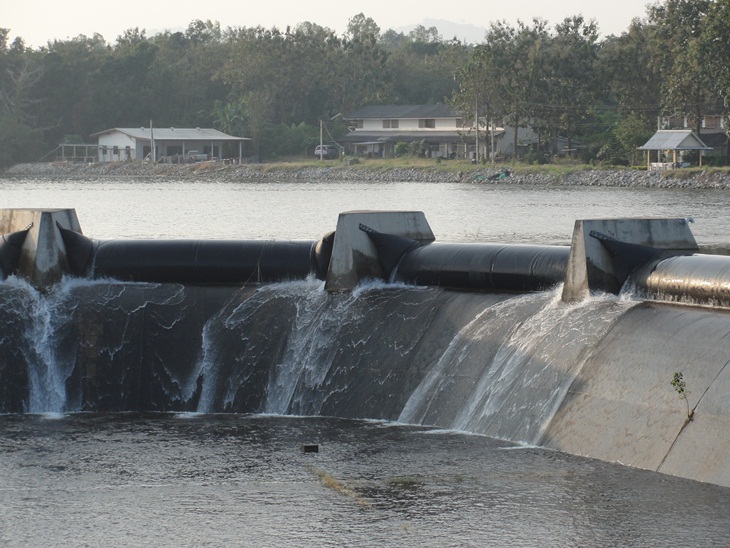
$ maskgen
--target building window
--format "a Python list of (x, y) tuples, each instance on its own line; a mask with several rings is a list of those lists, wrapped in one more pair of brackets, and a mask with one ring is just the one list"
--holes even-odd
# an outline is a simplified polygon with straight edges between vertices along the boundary
[(434, 129), (435, 127), (435, 119), (419, 119), (419, 128), (427, 128)]
[(113, 155), (118, 156), (119, 152), (119, 147), (115, 145), (114, 147), (113, 145)]
[(354, 129), (363, 129), (363, 121), (364, 120), (361, 119), (357, 120), (352, 120), (349, 127), (353, 128)]
[(704, 117), (703, 122), (703, 127), (707, 129), (718, 129), (722, 128), (722, 117), (718, 115), (709, 115)]
[(383, 128), (386, 129), (390, 128), (391, 129), (395, 129), (399, 127), (399, 120), (397, 119), (384, 119), (383, 122)]

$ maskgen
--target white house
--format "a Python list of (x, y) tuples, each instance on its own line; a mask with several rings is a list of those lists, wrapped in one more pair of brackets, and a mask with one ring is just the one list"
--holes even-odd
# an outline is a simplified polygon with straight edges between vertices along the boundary
[(205, 128), (114, 128), (96, 133), (90, 136), (98, 139), (98, 161), (103, 162), (141, 160), (150, 156), (153, 141), (155, 149), (154, 160), (159, 161), (179, 161), (186, 158), (203, 159), (220, 159), (223, 155), (223, 147), (224, 143), (238, 144), (237, 156), (240, 161), (243, 157), (243, 142), (251, 139), (228, 135), (215, 129)]
[[(439, 103), (431, 105), (372, 105), (364, 107), (345, 117), (351, 130), (343, 140), (352, 154), (376, 157), (394, 156), (396, 143), (424, 142), (423, 153), (429, 157), (458, 158), (475, 158), (478, 145), (480, 158), (488, 158), (493, 148), (495, 156), (513, 154), (515, 128), (499, 127), (489, 131), (485, 120), (481, 119), (479, 133), (471, 122), (465, 125), (462, 113), (445, 104)], [(537, 143), (537, 136), (531, 128), (518, 128), (518, 153), (526, 151)]]
[(401, 142), (411, 143), (423, 141), (426, 145), (424, 152), (427, 156), (441, 156), (448, 157), (453, 154), (464, 153), (467, 136), (471, 133), (471, 128), (464, 127), (462, 115), (451, 107), (440, 103), (432, 105), (367, 105), (344, 118), (349, 124), (351, 131), (343, 140), (348, 146), (351, 153), (378, 157), (394, 156), (396, 143)]

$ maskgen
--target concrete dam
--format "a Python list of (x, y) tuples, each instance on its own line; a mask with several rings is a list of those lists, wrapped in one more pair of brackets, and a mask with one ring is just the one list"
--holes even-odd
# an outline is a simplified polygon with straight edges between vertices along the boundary
[[(312, 241), (94, 240), (83, 235), (74, 210), (5, 210), (0, 213), (0, 413), (40, 413), (150, 411), (265, 413), (380, 419), (462, 430), (730, 487), (730, 257), (700, 254), (687, 219), (605, 219), (576, 221), (571, 246), (437, 243), (422, 212), (351, 212), (340, 214), (334, 233)], [(684, 391), (671, 384), (679, 372)]]

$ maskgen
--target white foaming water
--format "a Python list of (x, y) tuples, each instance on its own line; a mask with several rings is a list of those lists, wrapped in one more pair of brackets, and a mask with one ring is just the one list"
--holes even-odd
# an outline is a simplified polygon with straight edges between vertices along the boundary
[[(158, 287), (157, 284), (136, 284), (122, 283), (111, 280), (94, 280), (66, 277), (45, 292), (38, 291), (24, 279), (12, 276), (0, 283), (15, 294), (15, 310), (23, 311), (20, 317), (23, 325), (21, 332), (23, 339), (18, 346), (27, 365), (28, 395), (25, 410), (30, 413), (47, 413), (54, 414), (78, 411), (78, 402), (69, 402), (67, 383), (74, 372), (81, 345), (69, 345), (64, 340), (70, 329), (89, 327), (80, 322), (77, 326), (75, 317), (81, 303), (101, 309), (125, 305), (118, 302), (130, 285), (137, 287)], [(169, 290), (157, 294), (148, 301), (141, 302), (126, 311), (130, 316), (151, 303), (160, 304), (177, 302), (182, 296), (182, 287), (169, 286)], [(100, 353), (105, 353), (112, 357), (123, 349), (128, 342), (122, 333), (116, 338), (105, 338), (106, 346), (96, 349)], [(166, 326), (160, 325), (171, 329), (174, 325)]]
[(540, 294), (528, 294), (488, 306), (458, 332), (439, 359), (436, 365), (432, 368), (409, 398), (399, 416), (398, 422), (413, 424), (421, 424), (429, 413), (439, 412), (431, 407), (436, 403), (435, 395), (449, 390), (453, 380), (452, 373), (458, 370), (463, 362), (470, 360), (472, 352), (478, 352), (476, 345), (493, 332), (495, 319), (505, 323), (517, 322), (523, 305), (545, 298)]
[(315, 291), (299, 295), (296, 307), (296, 318), (282, 359), (272, 367), (265, 406), (265, 413), (289, 414), (297, 396), (299, 405), (305, 403), (301, 399), (305, 392), (310, 398), (306, 403), (313, 406), (312, 413), (318, 414), (326, 394), (320, 390), (332, 365), (338, 346), (337, 342), (345, 326), (358, 321), (365, 313), (355, 305), (370, 294), (392, 286), (381, 281), (366, 281), (358, 285), (352, 292), (338, 295), (331, 295), (324, 291), (323, 284)]
[[(312, 384), (321, 384), (332, 362), (332, 354), (325, 351), (332, 339), (339, 331), (336, 318), (330, 313), (329, 296), (321, 287), (316, 291), (311, 291), (298, 295), (296, 303), (296, 314), (293, 327), (282, 360), (272, 366), (264, 410), (268, 413), (285, 414), (289, 412), (292, 399), (299, 383)], [(342, 320), (346, 320), (347, 306), (339, 310), (343, 315)]]
[[(550, 293), (524, 295), (488, 307), (458, 333), (434, 367), (411, 396), (400, 415), (399, 421), (413, 424), (434, 423), (457, 430), (537, 444), (590, 353), (590, 349), (604, 336), (615, 320), (633, 306), (634, 302), (606, 295), (596, 296), (575, 304), (567, 304), (560, 301), (561, 287)], [(483, 355), (494, 333), (502, 330), (510, 326), (491, 358)], [(545, 301), (535, 312), (526, 313), (532, 305)], [(449, 408), (442, 403), (458, 401)]]
[(66, 382), (73, 371), (76, 356), (61, 356), (57, 349), (59, 328), (70, 320), (73, 315), (75, 308), (70, 299), (70, 293), (76, 286), (89, 282), (73, 279), (65, 279), (47, 294), (41, 293), (24, 280), (16, 277), (10, 277), (4, 283), (18, 291), (19, 296), (23, 302), (23, 307), (28, 313), (24, 321), (25, 344), (19, 345), (28, 366), (29, 396), (26, 410), (31, 413), (46, 413), (57, 414), (67, 411)]
[(517, 326), (501, 345), (491, 365), (476, 385), (473, 392), (454, 421), (453, 427), (461, 430), (483, 432), (503, 438), (509, 431), (509, 439), (536, 444), (549, 423), (590, 353), (589, 349), (599, 341), (618, 317), (635, 303), (604, 295), (573, 304), (562, 303), (559, 289), (543, 308)]
[[(249, 324), (261, 308), (277, 299), (292, 300), (296, 303), (297, 311), (296, 322), (301, 326), (306, 325), (307, 318), (317, 314), (327, 297), (323, 289), (324, 283), (314, 278), (302, 281), (284, 282), (259, 287), (255, 293), (233, 308), (229, 306), (224, 307), (207, 321), (203, 329), (201, 355), (195, 368), (183, 389), (183, 396), (186, 401), (193, 396), (197, 386), (198, 379), (202, 378), (201, 396), (198, 405), (198, 412), (209, 413), (215, 409), (221, 361), (220, 354), (223, 349), (219, 339), (223, 331), (239, 332), (235, 328)], [(223, 404), (228, 406), (233, 402), (237, 386), (229, 381)], [(240, 348), (247, 349), (248, 338), (243, 329), (240, 341)], [(267, 407), (266, 412), (279, 413), (277, 405), (275, 409)], [(285, 387), (289, 387), (290, 382), (283, 382)]]

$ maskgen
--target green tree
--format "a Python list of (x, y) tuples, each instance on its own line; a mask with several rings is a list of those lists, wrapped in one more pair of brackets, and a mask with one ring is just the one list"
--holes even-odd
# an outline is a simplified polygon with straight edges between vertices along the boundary
[(450, 99), (458, 85), (454, 74), (467, 58), (467, 47), (457, 40), (444, 42), (434, 26), (429, 29), (420, 26), (396, 42), (394, 46), (388, 47), (388, 73), (392, 75), (392, 102), (404, 104), (432, 104)]
[(93, 112), (95, 120), (103, 120), (105, 127), (84, 128), (86, 134), (96, 131), (101, 131), (110, 127), (129, 127), (146, 126), (154, 113), (153, 97), (155, 93), (149, 82), (149, 75), (158, 49), (152, 41), (146, 37), (145, 32), (135, 28), (128, 30), (117, 39), (116, 46), (109, 51), (97, 68), (93, 82)]
[(620, 115), (613, 115), (614, 121), (611, 125), (603, 145), (597, 153), (597, 158), (606, 163), (618, 165), (637, 165), (643, 161), (643, 155), (637, 148), (643, 144), (654, 134), (653, 126), (647, 123), (644, 117), (633, 113), (624, 113)]
[(722, 100), (724, 109), (724, 125), (728, 139), (726, 150), (726, 162), (730, 164), (730, 0), (715, 0), (710, 8), (702, 39), (703, 58), (708, 59), (708, 68), (715, 91)]
[(184, 33), (158, 35), (152, 39), (157, 51), (151, 62), (147, 77), (147, 84), (154, 94), (150, 97), (151, 111), (143, 114), (158, 119), (161, 124), (168, 125), (206, 126), (211, 124), (215, 102), (225, 100), (230, 89), (220, 76), (220, 69), (224, 64), (228, 54), (227, 35), (221, 29), (218, 22), (196, 20), (191, 22)]
[(351, 18), (342, 41), (342, 55), (338, 64), (334, 67), (338, 75), (333, 92), (335, 96), (335, 112), (350, 112), (360, 106), (370, 103), (383, 103), (389, 101), (392, 78), (387, 65), (388, 54), (379, 42), (379, 28), (372, 19), (360, 13)]
[[(549, 38), (546, 21), (535, 19), (530, 27), (520, 21), (514, 28), (505, 22), (493, 23), (487, 33), (484, 42), (476, 47), (471, 59), (459, 74), (459, 79), (461, 86), (457, 103), (465, 106), (470, 102), (477, 105), (479, 111), (488, 113), (488, 117), (494, 116), (517, 129), (525, 126), (536, 113), (535, 107), (539, 102), (544, 66), (543, 53), (545, 44)], [(518, 144), (518, 131), (515, 131), (512, 145), (513, 155), (516, 155)]]
[(17, 161), (35, 160), (41, 155), (40, 144), (42, 135), (35, 116), (36, 108), (42, 100), (38, 94), (43, 73), (43, 69), (32, 54), (26, 50), (22, 41), (17, 38), (9, 48), (7, 41), (9, 30), (0, 29), (0, 90), (0, 166), (6, 166)]
[(87, 137), (90, 133), (106, 129), (106, 112), (94, 104), (99, 95), (98, 88), (99, 84), (98, 73), (100, 68), (111, 53), (111, 49), (100, 34), (96, 34), (91, 38), (81, 35), (66, 41), (53, 41), (40, 50), (43, 77), (41, 84), (44, 90), (44, 99), (37, 112), (40, 126), (44, 128), (46, 143), (50, 147), (58, 143), (62, 136), (68, 134), (77, 134)]
[(656, 127), (656, 120), (660, 113), (662, 78), (658, 63), (654, 62), (657, 56), (656, 45), (652, 38), (653, 28), (639, 19), (634, 19), (627, 30), (618, 37), (610, 36), (603, 41), (599, 48), (598, 57), (599, 82), (603, 85), (604, 99), (608, 105), (616, 108), (617, 112), (623, 116), (638, 117), (646, 124)]
[(662, 93), (662, 106), (666, 114), (688, 114), (694, 120), (697, 134), (701, 133), (701, 123), (708, 94), (711, 88), (708, 66), (701, 43), (706, 17), (712, 3), (710, 0), (666, 0), (665, 4), (657, 4), (649, 8), (649, 21), (653, 25), (656, 59), (663, 78)]
[(567, 138), (567, 148), (572, 150), (572, 139), (584, 131), (585, 126), (590, 123), (596, 104), (599, 80), (596, 69), (598, 29), (595, 21), (587, 21), (581, 16), (574, 16), (566, 19), (556, 26), (554, 38), (544, 40), (544, 48), (542, 54), (542, 75), (536, 89), (535, 100), (538, 104), (531, 111), (533, 120), (542, 120), (550, 135), (555, 138), (560, 134)]

